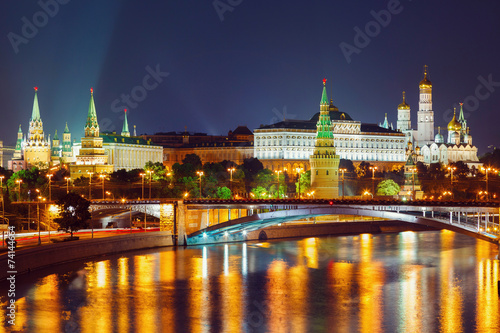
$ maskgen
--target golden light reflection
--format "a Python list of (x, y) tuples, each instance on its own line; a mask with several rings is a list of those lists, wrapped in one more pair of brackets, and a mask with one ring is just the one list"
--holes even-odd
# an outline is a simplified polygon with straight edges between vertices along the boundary
[(34, 322), (34, 327), (36, 332), (40, 332), (44, 331), (51, 332), (56, 332), (60, 330), (61, 324), (61, 307), (59, 293), (59, 281), (57, 275), (54, 274), (44, 277), (34, 290), (33, 299), (33, 304), (31, 310), (33, 314), (31, 318)]
[(154, 279), (155, 274), (157, 270), (157, 257), (154, 255), (142, 255), (140, 256), (134, 256), (134, 263), (135, 277), (134, 286), (134, 297), (135, 301), (133, 305), (135, 316), (136, 330), (140, 332), (153, 332), (157, 330), (158, 312), (158, 307), (157, 296)]
[[(360, 298), (360, 332), (372, 333), (379, 332), (383, 332), (383, 313), (382, 309), (383, 301), (383, 288), (385, 281), (383, 263), (374, 262), (370, 263), (366, 262), (367, 263), (360, 263), (358, 269), (358, 277), (357, 281), (359, 286)], [(368, 252), (369, 252), (371, 258), (371, 246)]]
[(307, 332), (308, 330), (307, 324), (308, 324), (307, 318), (308, 308), (308, 296), (310, 292), (308, 286), (308, 268), (302, 265), (289, 268), (289, 293), (290, 297), (289, 308), (288, 310), (290, 315), (290, 332)]
[(317, 269), (318, 267), (318, 247), (317, 238), (312, 237), (306, 239), (302, 242), (301, 242), (304, 248), (304, 254), (307, 259), (307, 266), (311, 268)]
[(348, 305), (351, 301), (352, 296), (351, 294), (354, 284), (352, 283), (353, 279), (353, 273), (355, 265), (351, 263), (341, 262), (337, 262), (329, 264), (328, 275), (328, 282), (331, 287), (330, 314), (328, 317), (329, 321), (327, 326), (336, 328), (337, 332), (343, 332), (348, 333), (356, 330), (351, 326), (350, 313), (351, 309)]
[(221, 286), (222, 309), (221, 310), (223, 327), (222, 325), (222, 331), (227, 332), (237, 332), (242, 331), (243, 315), (245, 304), (242, 293), (242, 286), (241, 275), (234, 272), (231, 272), (227, 274), (221, 274), (219, 277), (219, 282)]
[(371, 234), (362, 234), (360, 238), (361, 244), (361, 262), (370, 262), (372, 258), (373, 244), (373, 238)]
[(417, 237), (416, 233), (411, 231), (401, 232), (399, 235), (399, 249), (400, 257), (404, 263), (413, 261), (417, 259), (417, 255), (418, 247)]
[(454, 251), (452, 251), (455, 234), (456, 233), (444, 230), (440, 233), (441, 237), (440, 268), (440, 318), (441, 332), (463, 332), (463, 321), (462, 317), (463, 311), (463, 306), (462, 291), (458, 281), (454, 276), (453, 261)]
[(479, 260), (477, 270), (477, 291), (478, 291), (476, 307), (476, 315), (477, 331), (483, 332), (500, 331), (500, 302), (497, 287), (497, 281), (499, 281), (499, 265), (498, 260), (487, 259), (492, 255), (491, 249), (492, 245), (484, 241), (479, 241), (478, 239), (476, 246), (477, 255)]
[(403, 267), (404, 273), (404, 281), (401, 281), (400, 286), (400, 293), (401, 295), (399, 303), (400, 307), (400, 316), (399, 331), (404, 332), (423, 332), (424, 330), (422, 326), (422, 312), (424, 307), (422, 300), (422, 292), (419, 287), (421, 278), (421, 268), (413, 265), (406, 265)]
[(94, 262), (88, 263), (86, 268), (87, 272), (87, 287), (86, 291), (87, 295), (87, 301), (85, 306), (81, 307), (80, 311), (81, 315), (81, 322), (82, 332), (87, 332), (91, 333), (100, 332), (113, 332), (112, 321), (112, 316), (115, 314), (112, 308), (112, 304), (109, 300), (113, 298), (111, 289), (107, 283), (111, 279), (110, 268), (110, 264), (109, 260), (106, 260), (95, 263)]
[(161, 322), (162, 332), (176, 332), (176, 320), (175, 322), (176, 309), (173, 300), (175, 297), (175, 284), (176, 252), (168, 250), (160, 252), (160, 284), (167, 287), (163, 289), (160, 299)]
[(268, 279), (267, 286), (267, 300), (269, 311), (267, 315), (268, 319), (268, 331), (273, 332), (290, 332), (289, 326), (288, 299), (287, 287), (286, 283), (287, 279), (287, 264), (281, 260), (273, 260), (268, 267), (267, 275)]
[(209, 330), (210, 320), (209, 292), (208, 287), (208, 278), (204, 276), (205, 265), (208, 265), (208, 258), (203, 258), (203, 249), (202, 251), (202, 257), (196, 256), (190, 258), (189, 266), (191, 267), (191, 273), (189, 279), (189, 289), (190, 287), (189, 295), (185, 295), (189, 300), (189, 312), (191, 318), (196, 318), (199, 320), (191, 320), (189, 332), (204, 332)]
[(129, 258), (123, 257), (118, 259), (118, 299), (118, 314), (117, 312), (118, 319), (117, 324), (119, 332), (127, 332), (129, 329), (130, 305), (129, 302)]

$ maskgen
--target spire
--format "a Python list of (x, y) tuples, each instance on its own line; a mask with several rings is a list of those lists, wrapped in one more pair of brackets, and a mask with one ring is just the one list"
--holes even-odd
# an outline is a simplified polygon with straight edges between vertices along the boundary
[(95, 106), (93, 95), (93, 88), (90, 89), (91, 93), (91, 97), (90, 99), (89, 106), (87, 120), (85, 127), (85, 136), (98, 137), (99, 135), (99, 127), (97, 119), (96, 111)]
[(134, 136), (137, 136), (136, 127), (136, 125), (134, 125), (134, 134), (133, 132)]
[(327, 78), (323, 79), (323, 85), (324, 85), (322, 94), (321, 103), (323, 105), (327, 105), (329, 104), (328, 99), (326, 88), (326, 79)]
[(125, 113), (124, 117), (124, 121), (122, 130), (121, 135), (124, 136), (130, 137), (129, 127), (128, 126), (127, 113), (127, 109), (124, 109), (124, 113)]
[(386, 129), (390, 128), (389, 127), (387, 117), (387, 113), (385, 113), (385, 119), (383, 125), (382, 123), (380, 127), (382, 127)]
[(55, 134), (53, 138), (53, 141), (58, 140), (59, 140), (57, 133), (57, 128), (55, 131)]
[(31, 121), (41, 121), (40, 113), (39, 108), (37, 95), (38, 87), (34, 87), (35, 93), (33, 107)]
[(463, 103), (459, 103), (460, 105), (460, 112), (458, 121), (462, 123), (462, 122), (466, 121), (465, 120), (463, 112)]
[(70, 133), (68, 127), (67, 123), (66, 121), (65, 130), (64, 128), (64, 133)]
[(21, 124), (19, 126), (18, 133), (22, 133)]

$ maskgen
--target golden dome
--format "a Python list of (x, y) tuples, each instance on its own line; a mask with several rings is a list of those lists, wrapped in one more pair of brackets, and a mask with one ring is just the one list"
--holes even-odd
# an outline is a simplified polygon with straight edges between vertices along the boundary
[(420, 82), (419, 87), (422, 89), (428, 88), (432, 88), (432, 84), (430, 80), (427, 77), (427, 72), (428, 68), (426, 64), (424, 67), (424, 79)]
[(456, 110), (454, 110), (454, 115), (452, 119), (449, 123), (447, 129), (448, 127), (448, 131), (452, 131), (457, 132), (455, 131), (460, 131), (462, 127), (460, 123), (456, 120)]
[(398, 105), (398, 109), (401, 110), (409, 110), (410, 108), (410, 106), (406, 103), (405, 98), (405, 93), (403, 90), (403, 101), (402, 103)]

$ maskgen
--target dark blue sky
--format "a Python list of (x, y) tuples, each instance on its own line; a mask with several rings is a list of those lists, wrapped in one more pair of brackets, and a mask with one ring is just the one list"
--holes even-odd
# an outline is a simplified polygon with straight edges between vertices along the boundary
[[(446, 126), (451, 117), (450, 109), (465, 98), (469, 103), (467, 117), (475, 145), (484, 153), (489, 145), (499, 145), (500, 68), (499, 64), (500, 38), (500, 3), (494, 0), (470, 1), (398, 1), (286, 1), (232, 0), (203, 1), (59, 0), (57, 13), (44, 14), (39, 1), (10, 1), (0, 3), (1, 44), (0, 95), (2, 102), (1, 140), (7, 145), (14, 145), (18, 125), (27, 130), (33, 102), (33, 87), (38, 85), (40, 109), (46, 133), (62, 132), (66, 120), (74, 137), (81, 137), (88, 107), (89, 87), (94, 87), (97, 113), (101, 128), (121, 130), (122, 124), (122, 95), (134, 94), (130, 104), (129, 125), (137, 125), (138, 133), (184, 130), (223, 134), (239, 125), (246, 125), (251, 129), (283, 118), (308, 119), (319, 110), (323, 76), (328, 79), (328, 92), (333, 91), (334, 104), (357, 120), (369, 123), (382, 122), (386, 111), (390, 121), (396, 126), (396, 109), (401, 100), (401, 93), (404, 89), (412, 109), (412, 125), (416, 129), (416, 113), (418, 109), (418, 83), (423, 78), (422, 65), (428, 64), (433, 88), (433, 105), (436, 126)], [(359, 46), (348, 62), (339, 45), (345, 43), (355, 47), (355, 28), (365, 31), (367, 24), (371, 38)], [(389, 9), (393, 11), (387, 25), (373, 24), (373, 13)], [(26, 21), (40, 25), (36, 33), (24, 27)], [(219, 14), (213, 4), (225, 4), (231, 9)], [(485, 88), (479, 77), (495, 82)], [(156, 70), (157, 81), (145, 77)], [(56, 0), (42, 0), (41, 3), (53, 4)], [(56, 11), (52, 4), (47, 10)]]

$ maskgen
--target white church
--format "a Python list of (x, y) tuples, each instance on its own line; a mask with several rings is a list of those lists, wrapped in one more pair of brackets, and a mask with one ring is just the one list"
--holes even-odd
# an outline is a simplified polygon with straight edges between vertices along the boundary
[(438, 133), (434, 136), (434, 112), (432, 109), (432, 84), (428, 77), (428, 70), (426, 65), (424, 68), (424, 78), (419, 85), (420, 94), (419, 101), (419, 110), (417, 113), (417, 129), (412, 129), (411, 125), (410, 106), (406, 103), (405, 96), (405, 92), (403, 92), (403, 102), (398, 106), (397, 117), (397, 130), (405, 134), (408, 146), (408, 150), (407, 154), (413, 151), (416, 156), (416, 160), (427, 164), (434, 163), (442, 163), (445, 165), (459, 161), (462, 161), (470, 167), (475, 166), (477, 169), (481, 164), (477, 156), (477, 147), (472, 145), (472, 137), (469, 133), (469, 129), (463, 113), (463, 103), (460, 103), (460, 113), (457, 121), (456, 109), (452, 118), (447, 127), (447, 137), (446, 141), (439, 127)]

